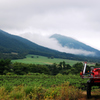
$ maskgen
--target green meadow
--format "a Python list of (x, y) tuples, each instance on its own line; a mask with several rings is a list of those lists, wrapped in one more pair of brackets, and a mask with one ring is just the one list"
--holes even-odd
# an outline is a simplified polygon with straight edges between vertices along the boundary
[(65, 63), (72, 65), (73, 65), (78, 62), (79, 62), (81, 61), (70, 60), (66, 59), (54, 58), (50, 58), (42, 56), (36, 55), (27, 55), (26, 58), (22, 59), (14, 60), (12, 60), (12, 63), (17, 62), (25, 63), (30, 64), (53, 64), (54, 63), (59, 64), (61, 62), (65, 61)]
[[(53, 63), (59, 64), (61, 62), (65, 61), (65, 63), (71, 65), (71, 66), (79, 62), (82, 62), (82, 61), (77, 61), (77, 60), (60, 59), (60, 58), (49, 58), (44, 56), (39, 56), (39, 55), (27, 55), (26, 58), (23, 59), (12, 60), (12, 63), (15, 63), (15, 62), (26, 63), (26, 64), (43, 64), (44, 65), (44, 64), (53, 64)], [(94, 66), (95, 64), (94, 63), (90, 63), (88, 62), (88, 65)], [(84, 61), (83, 61), (84, 62)]]

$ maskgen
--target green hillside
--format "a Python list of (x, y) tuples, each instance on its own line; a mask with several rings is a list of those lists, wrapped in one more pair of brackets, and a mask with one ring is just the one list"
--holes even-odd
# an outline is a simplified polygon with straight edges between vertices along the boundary
[[(56, 57), (57, 58), (68, 58), (70, 59), (71, 57), (75, 58), (75, 55), (63, 53), (59, 52), (55, 50), (50, 49), (42, 46), (40, 46), (24, 38), (18, 36), (12, 35), (8, 33), (1, 30), (0, 31), (0, 56), (1, 54), (0, 58), (4, 58), (4, 59), (8, 58), (13, 59), (23, 58), (26, 56), (24, 55), (31, 54), (40, 55), (49, 57), (52, 56)], [(12, 53), (13, 51), (13, 55)]]
[(77, 60), (81, 61), (96, 62), (100, 62), (100, 58), (96, 57), (92, 57), (82, 56), (71, 54), (63, 52), (59, 52), (59, 51), (47, 48), (36, 44), (24, 38), (14, 35), (12, 35), (8, 33), (1, 30), (0, 31), (0, 59), (21, 59), (25, 58), (26, 55), (31, 54), (35, 55), (39, 55), (47, 57), (51, 57), (64, 59)]

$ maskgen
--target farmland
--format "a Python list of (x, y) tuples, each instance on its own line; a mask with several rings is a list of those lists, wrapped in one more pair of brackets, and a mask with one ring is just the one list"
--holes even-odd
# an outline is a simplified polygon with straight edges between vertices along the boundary
[[(83, 80), (84, 79), (81, 79), (79, 75), (63, 75), (59, 74), (55, 76), (48, 75), (36, 73), (32, 74), (24, 75), (0, 75), (0, 100), (33, 100), (82, 100), (86, 100), (86, 83), (87, 79)], [(98, 98), (100, 97), (99, 94), (100, 93), (99, 90), (94, 90), (93, 92), (92, 90), (93, 100), (99, 100)], [(96, 93), (94, 92), (97, 91)], [(91, 98), (90, 100), (92, 100)]]
[[(75, 100), (82, 97), (81, 95), (82, 91), (78, 88), (82, 88), (82, 86), (80, 82), (82, 79), (76, 76), (71, 75), (69, 76), (59, 74), (55, 76), (46, 75), (37, 73), (36, 73), (32, 75), (6, 75), (0, 76), (0, 95), (1, 93), (0, 99), (5, 99), (10, 98), (7, 100), (13, 100), (13, 98), (16, 98), (16, 100), (20, 99), (23, 100), (23, 97), (26, 100), (31, 100), (29, 99), (36, 100), (37, 100), (38, 97), (38, 100), (44, 99), (49, 100), (47, 99), (66, 100), (67, 97), (70, 100)], [(86, 79), (85, 81), (82, 83), (85, 83)], [(70, 87), (70, 91), (69, 89)], [(77, 94), (76, 92), (77, 90)], [(72, 96), (73, 95), (75, 96)]]
[[(0, 100), (23, 100), (81, 100), (81, 98), (85, 98), (85, 99), (82, 100), (86, 100), (86, 95), (85, 93), (84, 95), (84, 90), (86, 93), (87, 84), (86, 86), (87, 79), (81, 79), (79, 73), (83, 66), (83, 63), (76, 61), (64, 59), (50, 58), (45, 57), (36, 55), (27, 55), (26, 58), (17, 60), (12, 60), (11, 62), (13, 63), (10, 63), (10, 60), (0, 60), (1, 67), (0, 84)], [(93, 87), (94, 89), (99, 88), (97, 87)], [(2, 70), (2, 65), (4, 66), (3, 68)], [(100, 90), (95, 90), (98, 91)], [(90, 64), (89, 62), (88, 64)], [(93, 65), (92, 63), (91, 65)], [(98, 95), (97, 93), (96, 95)]]
[(24, 85), (30, 86), (34, 86), (32, 85), (37, 86), (42, 86), (46, 88), (48, 88), (52, 86), (53, 85), (59, 85), (65, 82), (69, 82), (71, 86), (72, 85), (75, 86), (75, 87), (83, 89), (85, 84), (87, 80), (88, 79), (82, 80), (84, 79), (81, 79), (79, 75), (67, 75), (57, 74), (56, 76), (48, 75), (37, 73), (32, 73), (34, 74), (20, 75), (0, 75), (0, 86), (7, 86), (5, 85), (11, 86), (15, 86), (22, 85), (26, 86)]
[[(42, 56), (34, 55), (27, 55), (26, 58), (22, 59), (14, 60), (12, 60), (12, 63), (17, 62), (25, 63), (30, 64), (30, 63), (33, 64), (44, 64), (42, 65), (47, 64), (53, 64), (54, 63), (59, 64), (61, 62), (66, 61), (64, 62), (71, 65), (71, 66), (78, 62), (82, 62), (83, 61), (71, 60), (66, 59), (54, 58), (50, 58)], [(94, 67), (94, 63), (89, 63), (89, 65), (93, 65)]]

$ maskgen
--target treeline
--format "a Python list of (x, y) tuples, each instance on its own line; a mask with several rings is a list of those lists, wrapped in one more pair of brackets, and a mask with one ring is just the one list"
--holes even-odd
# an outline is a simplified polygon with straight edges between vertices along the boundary
[(22, 54), (20, 53), (16, 54), (8, 53), (0, 53), (0, 59), (8, 59), (6, 58), (13, 59), (21, 59), (25, 58), (25, 55), (27, 54), (23, 53)]
[(25, 52), (21, 53), (13, 52), (18, 54), (14, 54), (11, 52), (0, 53), (0, 59), (21, 59), (25, 58), (27, 54), (31, 54), (44, 56), (49, 58), (53, 57), (51, 58), (56, 58), (67, 59), (72, 60), (85, 61), (89, 62), (100, 63), (100, 58), (98, 57), (94, 57), (80, 56), (72, 54), (63, 53), (59, 52), (51, 52), (53, 53), (49, 52), (40, 52), (44, 50), (38, 51), (32, 50), (34, 51), (29, 52)]
[[(64, 61), (59, 63), (60, 64), (53, 63), (55, 64), (49, 65), (42, 65), (36, 64), (38, 65), (34, 64), (29, 64), (19, 63), (15, 62), (17, 63), (11, 63), (11, 60), (9, 59), (1, 59), (0, 62), (0, 75), (4, 75), (9, 74), (9, 75), (11, 74), (22, 75), (36, 73), (42, 73), (52, 75), (57, 75), (58, 73), (65, 74), (67, 75), (71, 73), (72, 74), (79, 74), (80, 72), (83, 68), (83, 64), (80, 62), (81, 63), (77, 63), (72, 66), (69, 66), (71, 65), (65, 63)], [(91, 69), (89, 69), (90, 67), (91, 66), (87, 66), (87, 71)], [(100, 64), (96, 64), (97, 67), (100, 66)]]
[(48, 68), (46, 66), (42, 65), (28, 64), (21, 63), (17, 63), (17, 62), (12, 64), (10, 59), (4, 59), (6, 60), (2, 59), (0, 61), (0, 75), (13, 74), (19, 75), (23, 75), (31, 73), (39, 73), (50, 74), (50, 72)]
[[(58, 64), (54, 63), (53, 65), (48, 65), (48, 67), (52, 75), (58, 75), (56, 74), (60, 73), (64, 75), (73, 74), (75, 75), (78, 74), (82, 71), (84, 66), (83, 63), (79, 62), (81, 63), (77, 63), (72, 66), (71, 67), (68, 63), (67, 65), (64, 61), (62, 62), (61, 62)], [(90, 71), (90, 66), (87, 65), (87, 67), (86, 72)]]

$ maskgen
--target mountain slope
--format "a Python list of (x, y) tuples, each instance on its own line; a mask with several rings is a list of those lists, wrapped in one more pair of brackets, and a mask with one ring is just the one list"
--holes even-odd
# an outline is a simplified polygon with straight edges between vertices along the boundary
[(100, 51), (93, 48), (87, 45), (72, 38), (64, 36), (57, 34), (55, 34), (50, 37), (51, 38), (55, 38), (63, 47), (67, 47), (71, 49), (83, 50), (89, 52), (94, 52), (95, 54), (95, 56), (99, 56), (100, 55)]
[[(9, 34), (9, 33), (5, 32), (4, 31), (0, 30), (0, 52), (2, 52), (2, 53), (7, 53), (7, 52), (10, 53), (11, 52), (23, 53), (23, 50), (24, 52), (28, 51), (29, 49), (32, 49), (27, 45), (24, 43), (20, 41), (17, 38), (19, 38), (19, 37)], [(1, 49), (1, 48), (3, 48)], [(3, 49), (3, 50), (2, 50)]]
[[(13, 52), (18, 53), (19, 55), (17, 58), (20, 58), (20, 55), (23, 55), (22, 57), (26, 55), (27, 54), (32, 54), (41, 55), (49, 57), (54, 56), (52, 57), (66, 58), (71, 59), (69, 58), (74, 58), (75, 55), (62, 53), (55, 50), (50, 49), (42, 46), (40, 46), (24, 38), (18, 36), (12, 35), (8, 33), (1, 30), (0, 31), (0, 56), (1, 54), (0, 58), (6, 55), (6, 57), (4, 58), (8, 58), (7, 57), (9, 58), (9, 56), (7, 53), (11, 54), (10, 53)], [(12, 57), (10, 58), (14, 59)], [(4, 53), (5, 55), (3, 55)], [(15, 58), (17, 57), (13, 57)], [(11, 56), (13, 55), (10, 55)]]
[(75, 60), (90, 61), (95, 62), (99, 62), (100, 60), (97, 58), (92, 57), (94, 58), (92, 58), (84, 56), (79, 56), (72, 54), (62, 52), (58, 52), (60, 51), (50, 49), (36, 44), (24, 38), (18, 36), (12, 35), (8, 33), (1, 30), (0, 31), (0, 60), (1, 58), (5, 59), (9, 58), (10, 59), (16, 59), (23, 58), (28, 54), (32, 54), (45, 56), (53, 58), (53, 57), (58, 58), (68, 59)]

